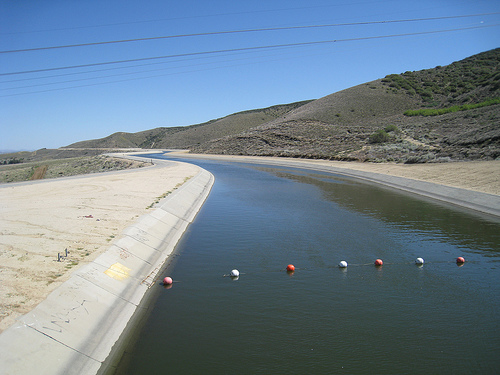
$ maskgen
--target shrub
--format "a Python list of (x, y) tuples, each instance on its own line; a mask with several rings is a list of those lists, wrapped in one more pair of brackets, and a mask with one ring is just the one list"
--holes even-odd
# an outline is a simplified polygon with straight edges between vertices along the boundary
[(389, 125), (385, 127), (384, 131), (388, 133), (391, 132), (399, 132), (399, 128), (395, 125)]
[(390, 137), (386, 131), (382, 129), (379, 129), (369, 137), (369, 142), (372, 143), (383, 143), (388, 141)]

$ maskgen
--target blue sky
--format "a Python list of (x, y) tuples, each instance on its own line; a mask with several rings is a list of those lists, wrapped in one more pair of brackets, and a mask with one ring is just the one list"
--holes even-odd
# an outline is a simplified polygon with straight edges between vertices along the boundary
[[(118, 131), (135, 132), (160, 127), (192, 125), (241, 111), (320, 97), (394, 73), (425, 69), (447, 64), (500, 46), (500, 14), (453, 18), (448, 17), (500, 12), (500, 3), (496, 0), (424, 0), (418, 1), (328, 0), (205, 1), (43, 0), (2, 0), (0, 6), (0, 149), (30, 150), (61, 147), (78, 141), (104, 137)], [(157, 37), (179, 37), (50, 49), (41, 49), (47, 47)], [(31, 51), (11, 52), (21, 49), (36, 49)], [(271, 31), (246, 31), (265, 28)], [(220, 34), (229, 31), (245, 31)]]

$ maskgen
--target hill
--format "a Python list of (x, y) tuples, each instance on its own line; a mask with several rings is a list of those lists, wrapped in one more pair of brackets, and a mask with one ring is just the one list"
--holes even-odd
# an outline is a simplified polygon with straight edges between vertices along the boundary
[(181, 127), (162, 127), (135, 133), (118, 132), (102, 139), (83, 141), (69, 145), (67, 148), (141, 148), (145, 149), (158, 148), (165, 148), (186, 149), (205, 142), (225, 136), (239, 133), (277, 118), (286, 113), (310, 101), (302, 101), (302, 102), (280, 105), (276, 105), (271, 107), (240, 112), (218, 119), (209, 121), (205, 123)]
[(304, 105), (274, 120), (245, 132), (220, 138), (191, 148), (192, 152), (205, 153), (320, 158), (336, 160), (393, 161), (411, 163), (457, 160), (494, 159), (500, 156), (500, 71), (500, 48), (467, 58), (444, 67), (388, 75), (384, 78), (332, 94)]

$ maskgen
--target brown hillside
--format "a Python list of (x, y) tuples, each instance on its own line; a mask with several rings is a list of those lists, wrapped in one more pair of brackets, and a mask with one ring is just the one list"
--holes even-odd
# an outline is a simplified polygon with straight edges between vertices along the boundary
[[(500, 107), (498, 99), (491, 105), (459, 111), (450, 109), (453, 105), (472, 104), (482, 105), (485, 99), (500, 97), (499, 71), (500, 61), (500, 49), (495, 49), (443, 67), (388, 76), (383, 79), (367, 83), (332, 94), (302, 106), (277, 119), (245, 132), (211, 141), (193, 148), (192, 152), (225, 154), (298, 157), (342, 160), (416, 162), (430, 162), (456, 160), (494, 159), (500, 156)], [(407, 116), (404, 112), (421, 108), (428, 109), (437, 108), (450, 110), (450, 112), (433, 116)]]
[(218, 119), (209, 121), (205, 123), (181, 127), (162, 127), (135, 133), (130, 133), (118, 132), (104, 138), (93, 140), (83, 141), (69, 145), (67, 148), (140, 148), (148, 149), (157, 148), (163, 148), (186, 149), (199, 144), (228, 135), (236, 134), (277, 118), (296, 108), (310, 101), (303, 101), (294, 103), (280, 105), (276, 105), (271, 107), (240, 112)]

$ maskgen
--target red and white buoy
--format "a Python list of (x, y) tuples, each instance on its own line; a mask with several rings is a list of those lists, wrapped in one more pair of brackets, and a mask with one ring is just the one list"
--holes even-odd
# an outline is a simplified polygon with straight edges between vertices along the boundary
[(380, 259), (376, 259), (374, 263), (376, 267), (377, 266), (381, 266), (383, 265), (383, 261)]

